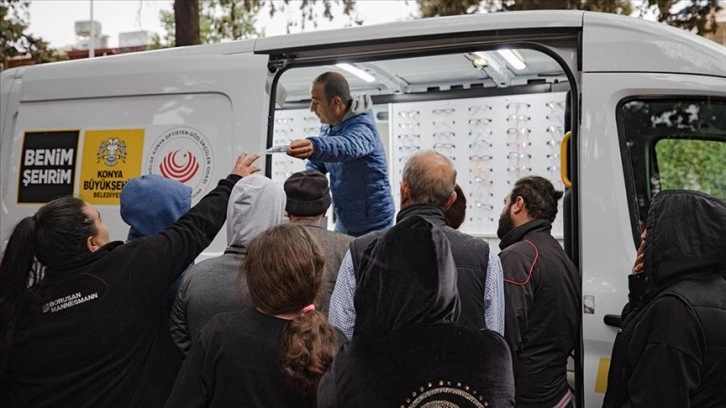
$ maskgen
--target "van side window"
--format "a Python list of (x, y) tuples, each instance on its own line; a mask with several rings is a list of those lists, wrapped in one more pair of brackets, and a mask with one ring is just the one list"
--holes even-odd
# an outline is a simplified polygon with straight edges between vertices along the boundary
[(685, 189), (702, 191), (721, 198), (726, 198), (726, 100), (722, 98), (679, 97), (675, 98), (643, 98), (621, 101), (618, 111), (618, 125), (635, 242), (639, 243), (639, 227), (644, 223), (651, 200), (659, 191), (666, 189)]

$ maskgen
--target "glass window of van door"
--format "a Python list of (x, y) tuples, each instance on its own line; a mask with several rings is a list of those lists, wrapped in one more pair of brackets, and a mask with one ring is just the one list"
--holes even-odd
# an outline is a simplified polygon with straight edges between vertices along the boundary
[(667, 189), (685, 189), (701, 191), (722, 198), (726, 198), (726, 99), (705, 97), (644, 97), (634, 98), (621, 102), (618, 112), (618, 119), (626, 180), (630, 201), (635, 242), (639, 242), (639, 227), (645, 219), (651, 200), (659, 191)]

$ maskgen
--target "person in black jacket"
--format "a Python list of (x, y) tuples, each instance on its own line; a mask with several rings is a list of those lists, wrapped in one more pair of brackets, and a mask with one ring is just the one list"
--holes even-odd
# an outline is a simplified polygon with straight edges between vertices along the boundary
[(517, 407), (539, 407), (546, 408), (572, 406), (572, 396), (566, 378), (567, 359), (575, 346), (579, 331), (581, 282), (577, 269), (551, 234), (551, 225), (557, 213), (557, 202), (562, 196), (562, 191), (556, 191), (548, 180), (537, 176), (528, 176), (517, 181), (510, 194), (505, 200), (505, 207), (500, 218), (497, 234), (501, 240), (500, 244), (505, 286), (505, 336), (511, 349), (515, 376), (516, 402)]
[(200, 332), (185, 361), (166, 405), (169, 408), (227, 407), (264, 408), (314, 408), (318, 382), (332, 361), (339, 344), (334, 330), (313, 303), (320, 289), (326, 257), (316, 239), (300, 224), (288, 223), (273, 227), (262, 232), (250, 241), (238, 278), (246, 283), (252, 305), (245, 307), (240, 303), (238, 311), (220, 313), (211, 319)]
[[(451, 243), (451, 248), (458, 273), (458, 287), (462, 309), (457, 324), (480, 329), (488, 329), (504, 334), (504, 293), (501, 263), (497, 255), (490, 255), (488, 242), (447, 226), (445, 213), (457, 199), (455, 191), (457, 173), (452, 160), (439, 152), (428, 150), (415, 153), (407, 161), (404, 167), (400, 191), (401, 199), (401, 209), (396, 218), (397, 223), (413, 216), (424, 217), (442, 229)], [(360, 270), (359, 265), (365, 249), (382, 235), (384, 231), (375, 231), (351, 241), (349, 252), (342, 261), (330, 303), (329, 318), (332, 325), (341, 330), (348, 339), (359, 334), (354, 301)]]
[(231, 189), (240, 178), (260, 170), (252, 164), (259, 156), (242, 154), (237, 160), (232, 173), (173, 225), (159, 233), (129, 242), (110, 242), (108, 231), (97, 211), (89, 204), (75, 197), (62, 197), (45, 204), (35, 214), (20, 221), (12, 232), (0, 266), (0, 407), (161, 407), (168, 396), (182, 360), (163, 324), (161, 311), (162, 293), (210, 242), (225, 222), (227, 203)]
[(606, 393), (603, 406), (609, 408), (650, 406), (655, 407), (726, 407), (726, 281), (723, 276), (726, 272), (726, 202), (704, 193), (680, 190), (662, 191), (654, 198), (648, 213), (646, 227), (629, 281), (629, 302), (622, 314), (621, 328), (614, 343)]
[(318, 391), (318, 408), (393, 407), (513, 407), (514, 389), (510, 356), (505, 340), (494, 331), (463, 327), (456, 324), (461, 308), (457, 284), (457, 270), (446, 233), (434, 222), (423, 216), (415, 215), (400, 221), (380, 237), (377, 245), (368, 247), (361, 263), (361, 277), (355, 296), (355, 304), (362, 333), (341, 349), (330, 368), (321, 380)]

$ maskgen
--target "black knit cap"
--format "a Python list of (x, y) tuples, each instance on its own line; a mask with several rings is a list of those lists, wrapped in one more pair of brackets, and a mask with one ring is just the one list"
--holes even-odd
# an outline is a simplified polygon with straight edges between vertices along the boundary
[(305, 170), (291, 175), (284, 183), (284, 188), (287, 198), (286, 210), (288, 214), (296, 216), (317, 216), (326, 213), (331, 203), (331, 198), (328, 180), (324, 174), (316, 170)]

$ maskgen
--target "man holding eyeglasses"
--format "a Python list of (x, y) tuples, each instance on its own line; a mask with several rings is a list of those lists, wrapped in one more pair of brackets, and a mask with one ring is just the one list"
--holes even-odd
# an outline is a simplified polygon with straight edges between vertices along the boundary
[(366, 94), (352, 99), (347, 80), (341, 74), (334, 72), (324, 72), (312, 82), (310, 110), (316, 114), (322, 124), (319, 135), (295, 140), (291, 143), (288, 155), (301, 159), (308, 159), (307, 168), (330, 174), (334, 213), (336, 218), (336, 231), (353, 236), (359, 236), (372, 231), (384, 229), (392, 224), (395, 210), (388, 177), (386, 156), (373, 116), (371, 98)]

